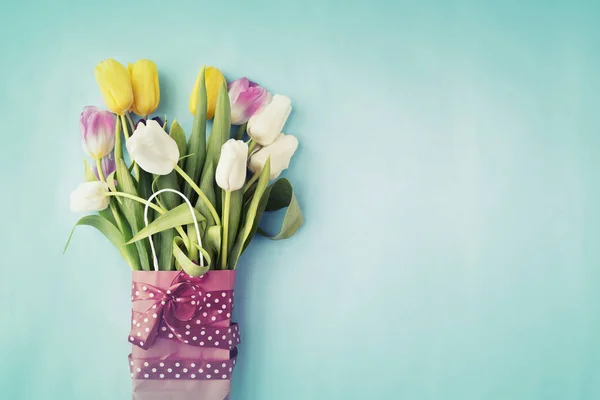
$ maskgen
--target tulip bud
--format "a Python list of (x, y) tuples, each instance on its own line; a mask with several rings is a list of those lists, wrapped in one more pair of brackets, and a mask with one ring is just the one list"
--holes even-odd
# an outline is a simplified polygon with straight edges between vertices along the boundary
[(80, 127), (83, 151), (95, 160), (101, 159), (109, 154), (113, 149), (115, 145), (115, 130), (116, 118), (111, 112), (98, 109), (97, 107), (91, 106), (86, 106), (80, 116)]
[[(205, 70), (205, 82), (207, 98), (207, 112), (206, 117), (208, 121), (214, 117), (217, 100), (220, 88), (224, 84), (226, 84), (226, 80), (220, 71), (214, 67), (207, 67)], [(198, 87), (200, 79), (200, 74), (198, 74), (190, 99), (189, 108), (193, 116), (195, 114), (198, 94)]]
[(262, 87), (246, 78), (241, 78), (230, 83), (228, 88), (231, 108), (231, 124), (236, 125), (241, 125), (248, 122), (249, 118), (261, 111), (271, 100), (271, 95)]
[(159, 78), (157, 68), (154, 62), (149, 60), (140, 60), (135, 63), (128, 65), (134, 98), (132, 109), (135, 114), (145, 117), (153, 113), (159, 105), (160, 97)]
[(264, 107), (260, 112), (249, 119), (247, 128), (248, 134), (255, 142), (262, 146), (267, 146), (274, 142), (280, 134), (292, 110), (291, 101), (287, 96), (279, 95), (274, 95), (271, 102)]
[(218, 186), (227, 191), (234, 191), (240, 189), (244, 186), (246, 178), (246, 170), (248, 151), (248, 144), (240, 140), (231, 139), (222, 145), (220, 158), (216, 170), (215, 176)]
[(73, 212), (87, 212), (100, 211), (106, 209), (109, 205), (109, 198), (106, 194), (108, 193), (108, 186), (105, 182), (95, 181), (82, 183), (71, 193), (70, 200), (70, 207)]
[(291, 135), (286, 135), (282, 133), (275, 142), (268, 146), (262, 148), (251, 156), (249, 164), (249, 168), (253, 173), (261, 173), (266, 163), (270, 156), (270, 180), (276, 179), (280, 175), (282, 171), (288, 168), (290, 161), (298, 146), (298, 142), (297, 138)]
[(134, 99), (130, 75), (127, 69), (117, 61), (112, 59), (108, 59), (99, 63), (95, 69), (95, 77), (108, 108), (115, 113), (121, 115), (129, 111), (133, 103)]
[[(109, 154), (101, 159), (102, 176), (106, 178), (113, 172), (116, 170), (116, 164), (114, 156), (114, 152), (111, 151)], [(97, 167), (93, 165), (93, 171), (98, 180), (100, 178)]]
[(155, 120), (147, 120), (145, 125), (140, 123), (126, 143), (126, 147), (132, 159), (146, 172), (158, 175), (167, 175), (172, 172), (179, 160), (179, 149), (176, 143)]

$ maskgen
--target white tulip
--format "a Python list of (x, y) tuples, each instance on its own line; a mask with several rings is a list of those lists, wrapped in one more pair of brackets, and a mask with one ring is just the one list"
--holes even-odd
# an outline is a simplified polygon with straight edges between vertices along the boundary
[(258, 144), (262, 146), (267, 146), (273, 143), (278, 137), (282, 131), (285, 124), (292, 110), (291, 101), (287, 96), (279, 95), (274, 95), (270, 103), (265, 106), (258, 114), (254, 115), (249, 119), (247, 127), (248, 135)]
[(106, 194), (108, 193), (108, 186), (105, 182), (95, 181), (82, 183), (70, 194), (70, 207), (73, 212), (87, 212), (100, 211), (106, 209), (109, 205), (109, 198)]
[(248, 153), (248, 144), (240, 140), (230, 139), (222, 146), (220, 158), (216, 170), (215, 176), (217, 184), (223, 189), (227, 191), (234, 191), (240, 189), (244, 186), (246, 178), (246, 169)]
[(270, 180), (276, 179), (280, 175), (282, 171), (288, 168), (291, 159), (298, 147), (298, 141), (296, 137), (291, 135), (286, 135), (282, 133), (275, 142), (268, 146), (262, 148), (251, 156), (249, 165), (249, 169), (255, 173), (261, 173), (267, 160), (270, 156)]
[(128, 151), (131, 157), (141, 168), (147, 172), (158, 175), (168, 175), (178, 163), (180, 154), (175, 140), (170, 137), (160, 125), (159, 123), (153, 120), (147, 120), (146, 125), (139, 123), (132, 136), (127, 140), (126, 145)]

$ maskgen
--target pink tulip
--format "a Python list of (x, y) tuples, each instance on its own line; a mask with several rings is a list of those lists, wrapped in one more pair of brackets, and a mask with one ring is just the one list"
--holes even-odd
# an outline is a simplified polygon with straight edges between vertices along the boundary
[(230, 83), (228, 88), (231, 107), (231, 123), (234, 125), (241, 125), (247, 122), (251, 117), (259, 112), (266, 105), (271, 101), (271, 94), (257, 84), (245, 78), (241, 78)]
[(115, 143), (115, 130), (116, 118), (114, 114), (108, 111), (102, 110), (92, 106), (86, 106), (80, 116), (80, 127), (83, 150), (91, 157), (95, 160), (99, 160), (105, 157), (113, 150)]

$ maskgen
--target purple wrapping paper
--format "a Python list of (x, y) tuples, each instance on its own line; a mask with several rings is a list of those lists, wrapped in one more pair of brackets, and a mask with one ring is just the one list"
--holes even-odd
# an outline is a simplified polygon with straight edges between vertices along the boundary
[(239, 336), (237, 325), (231, 323), (231, 313), (233, 306), (233, 292), (235, 281), (235, 271), (210, 271), (199, 278), (192, 278), (178, 271), (133, 271), (132, 283), (132, 329), (128, 340), (133, 344), (129, 362), (132, 379), (132, 400), (223, 400), (229, 398), (231, 387), (231, 375), (235, 366)]

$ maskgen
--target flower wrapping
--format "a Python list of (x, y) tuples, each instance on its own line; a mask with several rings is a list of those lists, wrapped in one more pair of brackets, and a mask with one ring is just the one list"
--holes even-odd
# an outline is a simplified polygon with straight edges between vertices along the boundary
[(213, 270), (199, 277), (192, 277), (181, 271), (132, 271), (132, 326), (129, 341), (133, 344), (129, 362), (132, 381), (132, 400), (197, 400), (223, 400), (228, 398), (231, 390), (231, 378), (236, 360), (237, 350), (236, 345), (240, 343), (239, 328), (231, 320), (235, 279), (235, 270)]

